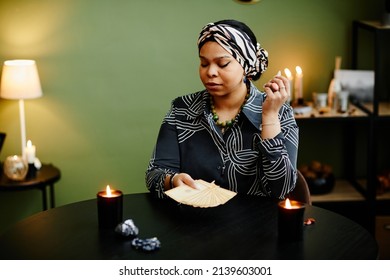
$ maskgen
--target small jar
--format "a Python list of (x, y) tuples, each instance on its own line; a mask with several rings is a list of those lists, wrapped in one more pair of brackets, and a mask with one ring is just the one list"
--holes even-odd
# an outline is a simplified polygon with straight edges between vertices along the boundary
[(3, 170), (5, 175), (11, 180), (20, 181), (24, 180), (27, 174), (28, 170), (28, 166), (21, 156), (14, 155), (12, 156), (8, 156), (5, 161), (3, 165)]
[(340, 91), (337, 95), (337, 107), (336, 107), (338, 112), (341, 113), (345, 113), (348, 111), (349, 105), (349, 92), (347, 91)]
[(320, 110), (327, 107), (329, 105), (327, 104), (328, 98), (328, 94), (326, 93), (313, 93), (313, 97), (315, 106), (318, 110)]

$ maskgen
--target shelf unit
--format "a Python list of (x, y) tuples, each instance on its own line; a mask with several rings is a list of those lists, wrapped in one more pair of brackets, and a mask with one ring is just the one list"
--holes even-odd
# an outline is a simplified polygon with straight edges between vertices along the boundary
[[(313, 107), (313, 103), (307, 102), (307, 105), (312, 108), (310, 112), (303, 114), (295, 114), (296, 120), (300, 128), (301, 140), (300, 151), (304, 149), (310, 150), (310, 154), (304, 156), (303, 160), (317, 159), (322, 157), (324, 161), (331, 160), (340, 164), (341, 169), (336, 177), (336, 182), (331, 192), (324, 194), (312, 194), (312, 200), (313, 204), (339, 213), (354, 220), (373, 232), (375, 224), (372, 213), (368, 190), (368, 182), (367, 178), (358, 178), (361, 174), (357, 175), (356, 167), (356, 163), (361, 157), (368, 158), (368, 152), (365, 143), (370, 142), (370, 137), (369, 133), (364, 133), (365, 139), (360, 143), (355, 143), (350, 139), (355, 139), (357, 130), (362, 128), (366, 131), (370, 131), (370, 114), (350, 102), (347, 112), (341, 113), (328, 109), (319, 111)], [(369, 172), (369, 164), (364, 161), (363, 168), (365, 173)], [(313, 147), (313, 145), (307, 145), (308, 142), (316, 142), (320, 147)], [(341, 158), (339, 162), (332, 158), (335, 156)], [(332, 143), (328, 143), (333, 139), (338, 139)], [(357, 151), (366, 155), (357, 155)]]
[[(314, 109), (310, 113), (296, 115), (297, 122), (300, 127), (316, 128), (321, 127), (325, 132), (316, 138), (325, 138), (331, 135), (326, 133), (327, 128), (333, 124), (342, 125), (340, 136), (344, 138), (342, 150), (343, 165), (345, 169), (344, 176), (337, 179), (335, 186), (330, 193), (322, 195), (312, 195), (313, 203), (325, 207), (331, 205), (331, 210), (337, 209), (358, 218), (363, 215), (365, 220), (362, 222), (371, 232), (375, 233), (375, 219), (377, 215), (390, 215), (390, 191), (377, 196), (377, 176), (381, 170), (378, 165), (379, 157), (384, 157), (387, 162), (390, 157), (390, 152), (387, 145), (379, 144), (383, 137), (389, 133), (383, 133), (390, 128), (390, 79), (386, 76), (390, 71), (390, 27), (382, 27), (379, 22), (363, 21), (354, 21), (352, 27), (352, 69), (373, 70), (375, 74), (373, 98), (371, 103), (364, 103), (354, 100), (347, 113), (341, 114), (331, 110), (327, 110), (320, 112)], [(357, 146), (356, 130), (363, 130), (366, 146), (359, 150)], [(361, 165), (365, 165), (365, 178), (359, 178), (356, 171), (356, 165), (353, 165), (359, 160)], [(365, 153), (365, 158), (358, 154), (358, 150)], [(331, 151), (333, 147), (322, 147)], [(386, 167), (390, 169), (390, 165), (385, 161)], [(369, 62), (367, 66), (363, 64)], [(354, 213), (355, 209), (359, 213)], [(367, 40), (368, 35), (371, 39)]]
[[(295, 115), (301, 134), (309, 133), (311, 137), (307, 140), (305, 136), (301, 137), (302, 142), (319, 141), (326, 144), (318, 148), (309, 143), (310, 145), (301, 146), (300, 150), (305, 148), (324, 157), (332, 157), (326, 151), (332, 152), (334, 147), (327, 146), (327, 139), (334, 137), (340, 138), (342, 142), (334, 142), (341, 145), (340, 155), (341, 159), (339, 163), (343, 169), (342, 176), (337, 177), (336, 184), (331, 192), (323, 195), (313, 194), (312, 198), (313, 204), (321, 206), (345, 215), (359, 222), (371, 232), (375, 234), (375, 221), (377, 215), (390, 215), (390, 191), (377, 196), (377, 176), (381, 170), (378, 165), (379, 159), (385, 158), (384, 163), (389, 170), (390, 149), (387, 144), (390, 138), (384, 138), (388, 133), (390, 126), (390, 80), (388, 76), (390, 69), (390, 27), (382, 27), (379, 22), (365, 21), (353, 21), (352, 26), (352, 69), (369, 70), (374, 70), (374, 91), (371, 103), (364, 103), (354, 99), (349, 105), (348, 111), (343, 114), (330, 110), (317, 111), (310, 103), (306, 104), (313, 109), (308, 113)], [(367, 48), (371, 51), (363, 51), (361, 44)], [(340, 135), (332, 135), (338, 128)], [(361, 35), (371, 36), (369, 41)], [(361, 66), (369, 60), (369, 65)], [(358, 166), (361, 171), (356, 171)], [(317, 135), (317, 131), (321, 132)]]
[[(373, 98), (372, 103), (365, 103), (359, 104), (360, 107), (370, 113), (371, 129), (371, 135), (369, 164), (370, 168), (367, 187), (369, 191), (369, 200), (372, 205), (373, 215), (390, 215), (390, 193), (385, 193), (378, 196), (376, 192), (377, 182), (376, 177), (382, 170), (383, 166), (378, 166), (380, 155), (385, 155), (386, 160), (385, 167), (390, 168), (388, 161), (390, 154), (390, 150), (388, 145), (383, 145), (378, 150), (379, 141), (388, 134), (388, 128), (390, 128), (390, 81), (389, 77), (390, 69), (390, 26), (382, 26), (380, 22), (376, 21), (354, 21), (352, 33), (352, 69), (360, 69), (365, 67), (369, 67), (375, 72), (375, 80)], [(372, 62), (371, 65), (364, 65), (366, 59)], [(368, 35), (371, 40), (367, 40)]]
[(367, 109), (369, 109), (374, 117), (389, 117), (390, 113), (389, 109), (390, 105), (389, 82), (386, 75), (390, 69), (389, 63), (390, 61), (390, 55), (388, 54), (390, 45), (390, 26), (383, 26), (377, 21), (353, 21), (352, 38), (352, 69), (360, 69), (359, 61), (360, 55), (359, 51), (360, 39), (362, 32), (366, 31), (373, 36), (372, 54), (373, 62), (372, 67), (375, 73), (375, 78), (373, 102)]
[(325, 194), (320, 194), (312, 195), (312, 201), (315, 205), (316, 203), (341, 202), (346, 202), (344, 201), (354, 202), (358, 201), (359, 202), (363, 202), (365, 201), (365, 197), (361, 193), (357, 191), (349, 181), (345, 180), (337, 180), (333, 190), (329, 193)]

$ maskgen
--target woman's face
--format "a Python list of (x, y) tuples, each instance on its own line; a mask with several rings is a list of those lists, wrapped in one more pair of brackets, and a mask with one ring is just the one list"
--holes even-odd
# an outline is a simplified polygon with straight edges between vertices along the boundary
[(244, 71), (241, 65), (229, 53), (217, 43), (212, 41), (209, 41), (204, 44), (200, 50), (199, 56), (200, 58), (200, 63), (199, 72), (201, 80), (208, 92), (214, 96), (221, 96), (234, 93), (246, 89), (245, 83), (243, 81)]

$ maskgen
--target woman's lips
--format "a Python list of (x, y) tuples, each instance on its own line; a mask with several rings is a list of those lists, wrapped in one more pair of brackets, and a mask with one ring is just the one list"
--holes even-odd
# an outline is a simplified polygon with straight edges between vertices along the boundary
[(222, 86), (221, 84), (213, 83), (206, 83), (206, 88), (210, 90), (213, 90), (218, 89)]

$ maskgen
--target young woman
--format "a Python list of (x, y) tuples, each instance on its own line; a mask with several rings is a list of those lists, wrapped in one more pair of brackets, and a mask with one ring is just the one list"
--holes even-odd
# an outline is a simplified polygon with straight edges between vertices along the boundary
[(252, 31), (244, 23), (234, 20), (223, 20), (218, 22), (207, 24), (201, 31), (198, 41), (199, 57), (200, 61), (199, 74), (205, 89), (195, 93), (176, 98), (162, 123), (155, 148), (146, 173), (146, 183), (149, 191), (161, 198), (165, 197), (165, 191), (183, 184), (196, 188), (195, 180), (200, 179), (211, 182), (240, 194), (263, 196), (283, 199), (294, 187), (296, 179), (296, 165), (298, 146), (298, 129), (292, 109), (287, 103), (290, 91), (288, 79), (278, 74), (265, 84), (263, 92), (259, 91), (251, 81), (258, 80), (268, 65), (268, 53), (261, 47)]

